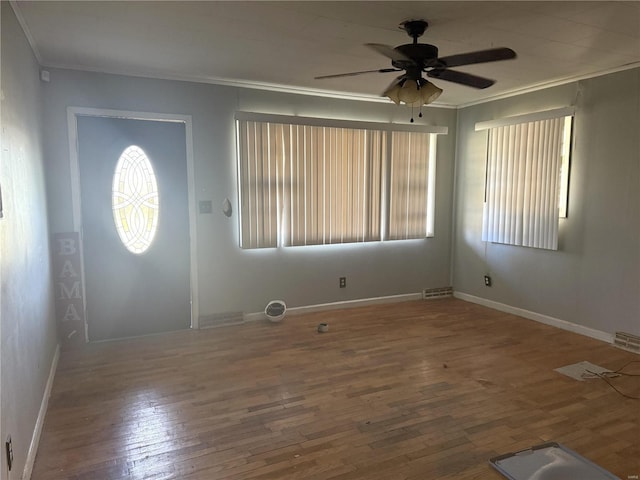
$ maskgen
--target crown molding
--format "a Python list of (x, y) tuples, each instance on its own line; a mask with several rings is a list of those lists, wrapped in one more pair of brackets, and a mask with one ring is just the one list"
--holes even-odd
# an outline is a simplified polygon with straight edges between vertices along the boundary
[(640, 62), (633, 62), (621, 66), (587, 74), (578, 75), (541, 83), (520, 89), (516, 89), (480, 100), (457, 105), (458, 110), (459, 109), (482, 104), (534, 92), (585, 80), (623, 71), (629, 70), (640, 67)]
[[(279, 93), (303, 95), (352, 101), (360, 101), (391, 104), (387, 98), (373, 95), (334, 91), (271, 83), (203, 76), (195, 76), (171, 73), (173, 74), (144, 71), (135, 71), (127, 69), (103, 69), (74, 65), (50, 63), (44, 64), (39, 61), (43, 68), (54, 68), (78, 71), (164, 80), (197, 83), (267, 91)], [(613, 68), (537, 84), (484, 98), (476, 101), (459, 104), (443, 103), (436, 102), (429, 104), (429, 108), (461, 109), (517, 96), (542, 90), (632, 69), (640, 67), (640, 61)], [(34, 53), (38, 59), (39, 55), (34, 48)]]
[(9, 0), (9, 4), (10, 4), (23, 31), (25, 35), (38, 64), (42, 65), (42, 57), (37, 47), (37, 45), (33, 37), (33, 36), (28, 28), (21, 11), (17, 0)]

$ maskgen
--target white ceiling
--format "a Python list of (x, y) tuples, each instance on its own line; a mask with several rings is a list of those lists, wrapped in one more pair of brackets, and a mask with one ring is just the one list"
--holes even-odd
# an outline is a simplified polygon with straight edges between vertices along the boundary
[(426, 19), (430, 25), (420, 42), (437, 45), (441, 56), (500, 46), (510, 47), (519, 54), (515, 60), (462, 67), (456, 69), (498, 80), (495, 85), (485, 90), (477, 90), (443, 81), (433, 81), (445, 91), (436, 104), (463, 105), (523, 90), (620, 69), (640, 64), (640, 2), (555, 1), (533, 2), (438, 1), (404, 2), (397, 1), (337, 2), (313, 1), (258, 2), (242, 1), (159, 2), (116, 1), (13, 1), (13, 5), (41, 64), (46, 67), (64, 67), (95, 71), (271, 88), (377, 97), (399, 73), (375, 73), (354, 77), (314, 80), (314, 76), (390, 67), (390, 60), (366, 47), (363, 43), (381, 43), (395, 46), (412, 41), (397, 25), (407, 19)]

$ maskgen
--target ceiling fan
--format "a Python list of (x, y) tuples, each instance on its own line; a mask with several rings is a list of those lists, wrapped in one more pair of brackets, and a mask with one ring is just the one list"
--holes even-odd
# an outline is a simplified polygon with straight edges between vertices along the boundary
[(429, 77), (456, 83), (474, 88), (483, 89), (495, 84), (494, 80), (455, 70), (449, 69), (453, 67), (511, 59), (516, 58), (516, 53), (512, 49), (502, 47), (464, 53), (438, 58), (438, 47), (433, 45), (418, 43), (417, 39), (423, 35), (428, 26), (426, 20), (408, 20), (399, 25), (413, 39), (412, 43), (401, 45), (394, 48), (383, 44), (369, 43), (365, 45), (391, 59), (392, 68), (386, 68), (320, 76), (314, 78), (321, 79), (343, 77), (371, 73), (405, 72), (396, 78), (382, 94), (398, 104), (402, 102), (412, 106), (420, 106), (433, 102), (443, 91), (422, 77), (423, 72)]

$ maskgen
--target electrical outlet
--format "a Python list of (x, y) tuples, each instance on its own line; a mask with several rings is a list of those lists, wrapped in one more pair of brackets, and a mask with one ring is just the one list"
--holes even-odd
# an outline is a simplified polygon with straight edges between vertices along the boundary
[(490, 287), (492, 286), (492, 280), (490, 276), (489, 275), (485, 275), (484, 278), (484, 282), (485, 286)]
[(13, 455), (12, 440), (10, 434), (7, 438), (5, 446), (6, 450), (7, 464), (8, 470), (11, 471), (13, 462)]
[(346, 288), (346, 277), (340, 277), (339, 280), (339, 287), (342, 288)]

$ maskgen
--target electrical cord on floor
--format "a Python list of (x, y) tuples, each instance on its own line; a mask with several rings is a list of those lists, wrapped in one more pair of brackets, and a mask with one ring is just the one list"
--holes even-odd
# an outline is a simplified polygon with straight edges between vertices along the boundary
[(635, 360), (626, 363), (626, 364), (616, 370), (605, 370), (601, 372), (594, 372), (589, 370), (585, 370), (586, 373), (582, 373), (581, 376), (584, 379), (589, 379), (604, 376), (608, 378), (613, 378), (621, 376), (640, 376), (640, 373), (627, 373), (622, 371), (628, 366), (635, 363), (640, 363), (640, 361)]
[(585, 369), (585, 373), (586, 372), (592, 376), (588, 376), (582, 375), (583, 378), (600, 378), (619, 394), (624, 397), (630, 399), (636, 400), (640, 400), (640, 396), (635, 396), (627, 394), (618, 389), (609, 379), (618, 377), (623, 375), (628, 376), (640, 376), (640, 374), (632, 374), (621, 372), (629, 365), (635, 363), (640, 363), (640, 361), (630, 361), (622, 367), (617, 370), (613, 371), (607, 371), (600, 373), (595, 372)]
[(613, 373), (616, 373), (620, 375), (629, 376), (640, 376), (640, 373), (626, 373), (621, 370), (623, 370), (628, 366), (632, 364), (640, 363), (640, 361), (636, 360), (634, 360), (628, 362), (620, 368), (617, 370), (613, 371)]

